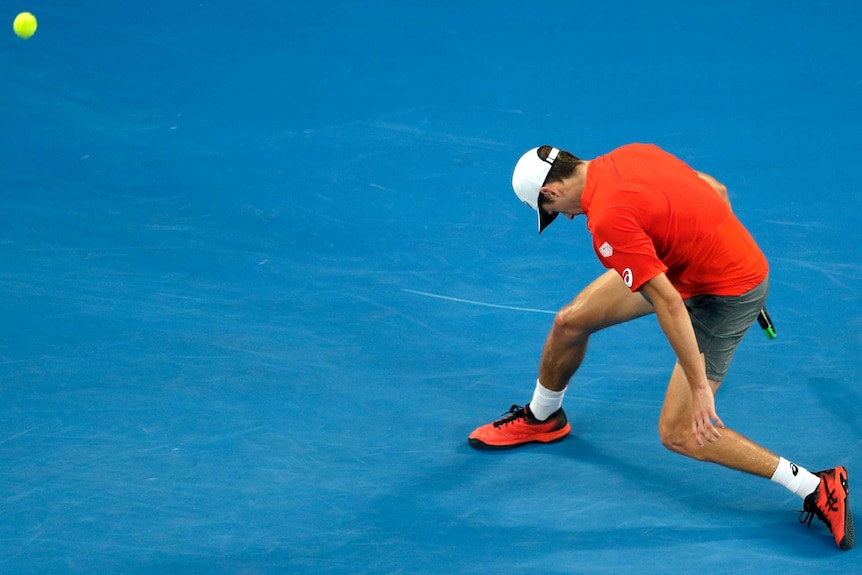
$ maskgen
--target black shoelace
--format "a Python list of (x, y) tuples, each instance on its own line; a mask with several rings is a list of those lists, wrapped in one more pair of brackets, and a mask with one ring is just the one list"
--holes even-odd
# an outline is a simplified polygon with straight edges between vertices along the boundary
[(493, 423), (494, 427), (499, 427), (506, 424), (518, 419), (525, 417), (526, 413), (524, 408), (515, 404), (513, 404), (508, 411), (502, 414), (503, 418), (498, 420)]
[[(800, 511), (799, 522), (802, 524), (806, 524), (810, 527), (812, 520), (815, 515), (819, 518), (831, 529), (831, 522), (828, 517), (818, 506), (812, 497), (811, 508)], [(835, 490), (826, 489), (826, 507), (828, 511), (838, 512), (838, 499), (835, 495)]]

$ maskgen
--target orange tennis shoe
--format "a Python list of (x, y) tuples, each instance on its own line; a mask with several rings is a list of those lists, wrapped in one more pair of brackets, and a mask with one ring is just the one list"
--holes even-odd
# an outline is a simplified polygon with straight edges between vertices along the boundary
[(847, 550), (853, 547), (855, 540), (854, 530), (849, 501), (849, 488), (848, 473), (844, 467), (837, 467), (833, 469), (821, 471), (816, 473), (821, 479), (818, 489), (804, 498), (803, 510), (799, 519), (801, 523), (807, 522), (809, 527), (815, 515), (826, 524), (840, 549)]
[(529, 405), (522, 407), (513, 405), (501, 419), (475, 429), (468, 437), (469, 444), (475, 449), (502, 449), (511, 448), (528, 443), (537, 442), (547, 443), (559, 440), (570, 433), (571, 427), (562, 408), (553, 413), (546, 421), (538, 421), (529, 410)]

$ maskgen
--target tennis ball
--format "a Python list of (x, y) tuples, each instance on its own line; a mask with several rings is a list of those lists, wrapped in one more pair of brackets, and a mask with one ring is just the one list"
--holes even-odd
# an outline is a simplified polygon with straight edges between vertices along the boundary
[(13, 23), (13, 31), (20, 37), (26, 39), (31, 37), (36, 32), (37, 26), (37, 21), (34, 15), (28, 12), (21, 12), (15, 19)]

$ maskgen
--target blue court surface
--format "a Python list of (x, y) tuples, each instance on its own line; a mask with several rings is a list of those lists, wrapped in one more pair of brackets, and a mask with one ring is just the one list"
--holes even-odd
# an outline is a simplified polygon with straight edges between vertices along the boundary
[[(823, 523), (798, 524), (800, 499), (774, 482), (673, 455), (659, 444), (656, 423), (674, 357), (653, 317), (598, 333), (565, 398), (574, 433), (559, 443), (491, 453), (473, 451), (465, 440), (472, 429), (531, 398), (541, 348), (555, 312), (601, 271), (582, 219), (560, 220), (538, 237), (534, 214), (511, 193), (511, 168), (525, 150), (547, 142), (589, 159), (628, 142), (654, 142), (727, 184), (734, 207), (771, 260), (770, 308), (779, 336), (771, 342), (756, 327), (746, 336), (716, 403), (725, 424), (813, 471), (845, 464), (852, 488), (862, 488), (862, 349), (860, 141), (862, 130), (862, 4), (853, 0), (827, 2), (773, 1), (433, 2), (154, 0), (143, 2), (23, 0), (3, 8), (0, 169), (0, 574), (467, 574), (862, 573), (859, 551), (839, 552)], [(27, 10), (40, 20), (35, 37), (21, 41), (10, 30), (16, 13)]]

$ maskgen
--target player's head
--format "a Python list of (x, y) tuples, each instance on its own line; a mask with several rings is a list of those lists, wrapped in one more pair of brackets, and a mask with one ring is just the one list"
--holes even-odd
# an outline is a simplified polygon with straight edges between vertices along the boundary
[(573, 175), (580, 160), (568, 152), (546, 145), (528, 151), (518, 160), (513, 173), (512, 184), (517, 197), (537, 212), (538, 216), (539, 234), (558, 216), (557, 212), (549, 213), (542, 209), (544, 197), (540, 190), (548, 183), (560, 181)]

